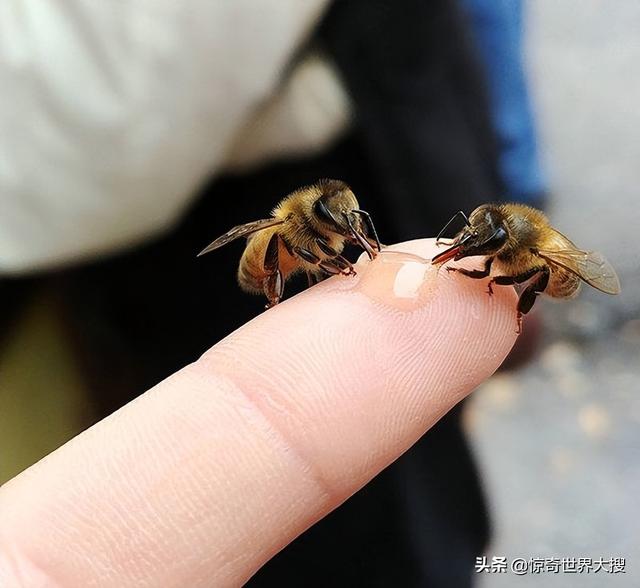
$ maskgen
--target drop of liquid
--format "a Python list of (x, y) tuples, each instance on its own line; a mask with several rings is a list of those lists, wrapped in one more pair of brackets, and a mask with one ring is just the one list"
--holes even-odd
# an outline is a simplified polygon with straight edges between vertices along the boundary
[(362, 276), (357, 288), (361, 292), (380, 303), (409, 312), (426, 304), (431, 297), (437, 285), (437, 278), (438, 268), (431, 264), (431, 260), (412, 253), (393, 250), (383, 249), (375, 260), (367, 265), (366, 269), (361, 270)]

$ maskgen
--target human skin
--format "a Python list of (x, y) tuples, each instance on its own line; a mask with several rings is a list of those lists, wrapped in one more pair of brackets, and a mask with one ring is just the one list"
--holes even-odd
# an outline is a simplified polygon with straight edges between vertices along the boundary
[[(425, 263), (410, 253), (428, 259), (438, 250), (432, 239), (398, 244), (372, 262), (360, 258), (357, 277), (333, 277), (257, 317), (213, 347), (201, 357), (22, 473), (0, 489), (0, 586), (199, 587), (240, 585), (279, 550), (357, 491), (420, 438), (443, 415), (497, 369), (516, 339), (516, 296), (512, 288), (496, 287), (489, 297), (485, 280), (472, 280)], [(459, 265), (477, 267), (481, 260), (467, 259)]]

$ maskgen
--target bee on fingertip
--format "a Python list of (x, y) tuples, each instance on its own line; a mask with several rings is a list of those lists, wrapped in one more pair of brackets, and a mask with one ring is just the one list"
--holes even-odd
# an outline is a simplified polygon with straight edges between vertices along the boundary
[(447, 271), (457, 272), (472, 279), (490, 278), (488, 285), (488, 293), (493, 294), (493, 285), (522, 285), (517, 306), (518, 332), (521, 332), (522, 317), (530, 311), (539, 293), (560, 299), (568, 299), (577, 296), (583, 281), (602, 292), (614, 295), (620, 293), (620, 283), (615, 271), (603, 255), (597, 252), (581, 250), (564, 235), (551, 226), (546, 216), (539, 210), (520, 204), (486, 204), (475, 209), (468, 218), (461, 210), (445, 226), (438, 236), (437, 242), (448, 227), (457, 217), (461, 217), (466, 225), (454, 238), (447, 249), (433, 257), (432, 264), (439, 265), (451, 260), (457, 261), (466, 257), (485, 256), (484, 269), (471, 270), (458, 267), (446, 266)]
[(249, 293), (266, 295), (267, 301), (266, 309), (279, 303), (283, 296), (285, 282), (296, 273), (305, 272), (310, 286), (330, 275), (355, 275), (356, 271), (350, 261), (342, 255), (345, 244), (350, 243), (361, 247), (372, 260), (382, 248), (370, 214), (361, 209), (355, 196), (347, 184), (339, 180), (323, 179), (314, 184), (298, 189), (281, 200), (269, 218), (236, 226), (215, 240), (197, 255), (200, 256), (215, 250), (241, 237), (247, 237), (248, 241), (240, 260), (237, 276), (241, 289)]

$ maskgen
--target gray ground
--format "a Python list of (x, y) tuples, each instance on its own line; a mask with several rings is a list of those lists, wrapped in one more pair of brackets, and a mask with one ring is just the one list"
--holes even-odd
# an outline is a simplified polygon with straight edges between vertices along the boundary
[(630, 0), (606, 3), (601, 0), (534, 0), (528, 4), (528, 48), (529, 68), (541, 127), (543, 154), (555, 200), (550, 211), (554, 224), (580, 245), (602, 251), (619, 271), (624, 293), (614, 298), (586, 289), (577, 301), (562, 304), (542, 301), (546, 326), (545, 344), (537, 361), (515, 374), (497, 376), (473, 396), (466, 417), (492, 505), (495, 528), (494, 541), (487, 555), (514, 557), (625, 557), (627, 574), (552, 574), (516, 576), (512, 574), (479, 574), (481, 588), (523, 587), (565, 587), (640, 586), (640, 208), (637, 203), (640, 190), (640, 3)]

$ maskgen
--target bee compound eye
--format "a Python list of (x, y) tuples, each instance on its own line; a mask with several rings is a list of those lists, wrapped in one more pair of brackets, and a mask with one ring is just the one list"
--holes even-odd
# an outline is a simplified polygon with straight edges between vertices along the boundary
[(333, 225), (337, 225), (337, 221), (331, 212), (327, 207), (323, 199), (318, 199), (314, 205), (314, 210), (319, 219), (328, 224)]

